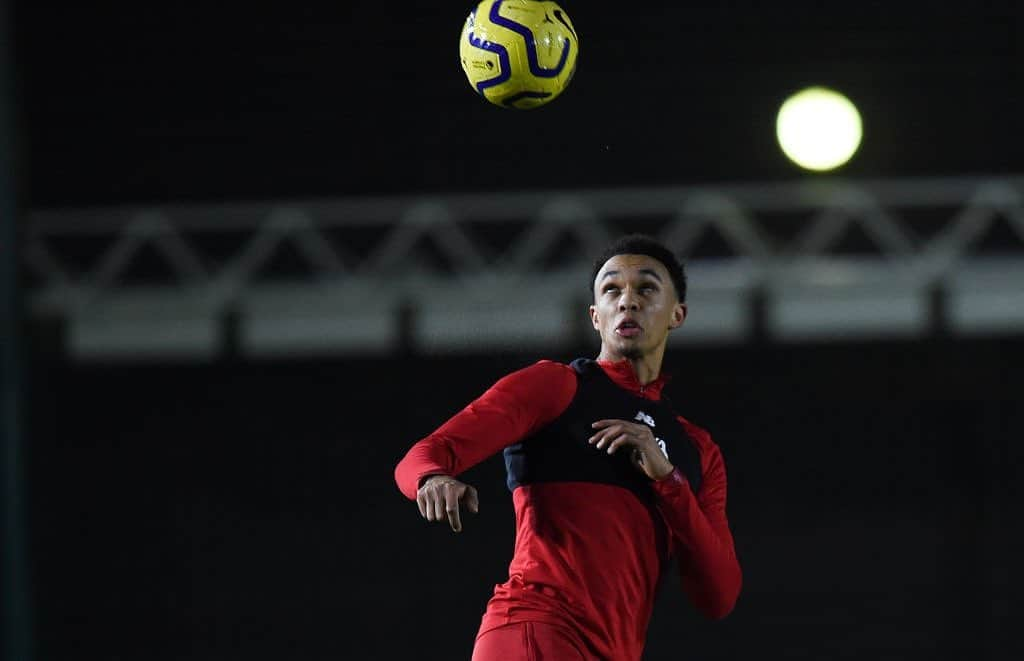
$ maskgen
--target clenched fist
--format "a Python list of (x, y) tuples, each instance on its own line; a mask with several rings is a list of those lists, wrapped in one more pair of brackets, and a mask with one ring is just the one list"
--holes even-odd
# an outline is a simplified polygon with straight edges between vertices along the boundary
[(446, 475), (435, 475), (425, 478), (417, 492), (417, 504), (421, 515), (428, 521), (448, 521), (453, 531), (461, 532), (460, 504), (465, 503), (467, 509), (473, 513), (478, 513), (478, 499), (477, 492), (474, 488)]

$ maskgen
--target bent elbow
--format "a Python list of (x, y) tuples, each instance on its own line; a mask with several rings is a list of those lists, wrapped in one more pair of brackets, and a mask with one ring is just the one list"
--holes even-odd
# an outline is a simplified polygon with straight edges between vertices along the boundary
[(705, 602), (701, 611), (704, 616), (711, 620), (719, 620), (723, 619), (733, 611), (738, 600), (742, 584), (742, 576), (738, 570), (733, 580), (729, 582), (729, 585), (723, 586), (715, 592), (714, 597)]
[(703, 615), (710, 620), (719, 620), (723, 619), (733, 611), (737, 600), (735, 597), (729, 600), (722, 600), (715, 603), (711, 604), (704, 609)]
[(402, 494), (409, 500), (415, 500), (418, 487), (416, 476), (416, 468), (408, 463), (408, 455), (399, 462), (394, 471), (394, 480)]

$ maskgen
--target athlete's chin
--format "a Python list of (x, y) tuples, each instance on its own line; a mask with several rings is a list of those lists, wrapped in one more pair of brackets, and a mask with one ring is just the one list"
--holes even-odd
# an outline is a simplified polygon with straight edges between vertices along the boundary
[(635, 360), (643, 357), (646, 353), (645, 344), (640, 342), (640, 338), (631, 338), (623, 337), (616, 334), (604, 338), (604, 345), (614, 351), (615, 355), (626, 359)]
[(643, 357), (644, 353), (643, 349), (639, 343), (628, 341), (623, 342), (619, 342), (618, 353), (624, 358), (631, 360), (635, 360)]
[(638, 360), (643, 357), (644, 353), (639, 347), (630, 347), (622, 352), (622, 357), (631, 360)]

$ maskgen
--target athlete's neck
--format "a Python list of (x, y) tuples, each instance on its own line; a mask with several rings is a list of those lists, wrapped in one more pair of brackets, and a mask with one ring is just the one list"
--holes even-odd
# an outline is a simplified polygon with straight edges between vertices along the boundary
[(598, 357), (599, 361), (619, 362), (626, 359), (630, 364), (640, 384), (646, 385), (656, 380), (659, 376), (664, 355), (665, 349), (664, 345), (649, 353), (638, 357), (624, 356), (602, 345), (601, 351)]

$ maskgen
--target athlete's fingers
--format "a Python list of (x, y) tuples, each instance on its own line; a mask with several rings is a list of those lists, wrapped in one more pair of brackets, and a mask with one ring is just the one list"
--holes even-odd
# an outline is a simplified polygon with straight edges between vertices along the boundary
[(612, 454), (616, 450), (625, 445), (629, 445), (633, 444), (633, 438), (627, 431), (610, 438), (607, 443), (607, 450), (608, 454)]
[(453, 531), (457, 532), (461, 532), (461, 524), (459, 506), (459, 495), (456, 489), (449, 485), (445, 485), (444, 496), (444, 503), (448, 521)]
[(479, 503), (477, 491), (474, 487), (467, 485), (464, 497), (466, 503), (467, 509), (475, 514), (479, 512)]
[(599, 432), (592, 437), (594, 445), (599, 449), (603, 449), (609, 440), (620, 434), (625, 430), (619, 425), (614, 425)]
[(433, 510), (432, 503), (429, 493), (425, 490), (417, 495), (417, 504), (421, 510), (421, 515), (428, 521), (432, 521), (432, 514)]
[(446, 520), (444, 491), (448, 488), (447, 484), (439, 485), (439, 489), (432, 494), (433, 513), (434, 517), (432, 520), (438, 522)]
[(633, 442), (631, 437), (628, 433), (624, 432), (612, 438), (606, 450), (608, 454), (612, 454), (622, 446)]

